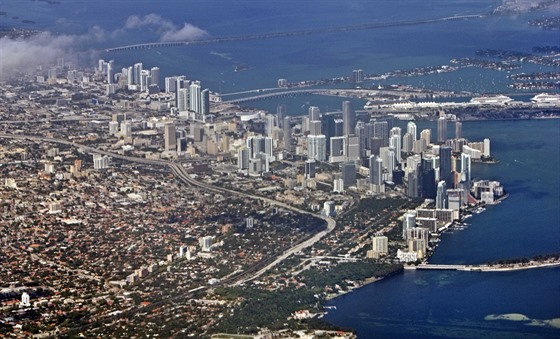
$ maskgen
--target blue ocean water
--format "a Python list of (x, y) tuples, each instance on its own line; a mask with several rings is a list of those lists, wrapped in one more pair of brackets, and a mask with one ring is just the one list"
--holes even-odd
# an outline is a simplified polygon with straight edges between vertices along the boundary
[[(140, 62), (150, 67), (159, 65), (163, 76), (184, 74), (190, 79), (198, 79), (212, 90), (223, 93), (258, 88), (275, 87), (277, 78), (286, 78), (291, 82), (349, 75), (353, 69), (362, 68), (366, 73), (377, 74), (398, 69), (448, 64), (451, 58), (473, 56), (477, 49), (492, 48), (530, 52), (533, 46), (558, 45), (558, 34), (527, 26), (527, 19), (543, 15), (543, 12), (514, 16), (497, 16), (461, 21), (450, 21), (421, 25), (396, 27), (223, 43), (211, 45), (97, 54), (91, 56), (114, 59), (118, 67)], [(487, 14), (501, 2), (496, 0), (447, 1), (443, 0), (372, 1), (306, 0), (261, 1), (247, 0), (226, 1), (222, 0), (197, 1), (187, 0), (149, 1), (100, 0), (93, 3), (85, 0), (60, 0), (60, 4), (51, 5), (43, 1), (0, 0), (0, 9), (9, 15), (0, 16), (0, 25), (15, 24), (24, 25), (10, 17), (33, 20), (37, 23), (29, 26), (61, 33), (87, 35), (96, 25), (104, 31), (102, 38), (87, 38), (75, 49), (104, 48), (137, 43), (158, 41), (161, 35), (161, 27), (149, 26), (131, 30), (123, 30), (127, 18), (132, 15), (158, 14), (165, 21), (179, 28), (186, 22), (207, 31), (211, 37), (233, 36), (273, 32), (345, 26), (368, 23), (382, 23), (439, 18), (457, 15)], [(470, 69), (468, 71), (409, 79), (391, 79), (385, 83), (404, 82), (432, 88), (484, 91), (505, 90), (507, 73), (488, 70)], [(244, 64), (248, 69), (241, 72), (233, 72), (236, 64)], [(530, 65), (531, 70), (549, 68)]]
[[(558, 8), (552, 13), (539, 12), (513, 16), (497, 16), (471, 20), (442, 22), (432, 24), (224, 43), (211, 45), (111, 53), (95, 52), (111, 47), (159, 40), (163, 26), (147, 26), (137, 29), (122, 29), (130, 15), (143, 16), (154, 13), (161, 17), (160, 23), (180, 28), (185, 23), (193, 24), (215, 37), (411, 20), (489, 13), (501, 0), (409, 0), (405, 1), (381, 0), (312, 0), (300, 1), (210, 0), (204, 1), (182, 0), (110, 0), (60, 0), (60, 5), (39, 1), (0, 0), (0, 10), (8, 13), (0, 18), (0, 25), (29, 27), (82, 37), (76, 42), (75, 51), (83, 51), (91, 63), (97, 58), (114, 59), (119, 68), (143, 61), (145, 67), (160, 66), (163, 76), (184, 74), (190, 79), (200, 79), (205, 87), (223, 93), (275, 86), (278, 78), (297, 81), (349, 75), (353, 69), (362, 68), (367, 73), (381, 73), (393, 70), (447, 64), (451, 58), (473, 56), (477, 49), (492, 48), (530, 52), (533, 46), (560, 45), (558, 34), (526, 25), (527, 20), (544, 15), (558, 15)], [(331, 302), (338, 307), (325, 318), (335, 324), (356, 328), (360, 338), (381, 337), (510, 337), (530, 335), (549, 337), (560, 336), (559, 330), (509, 321), (485, 321), (488, 314), (520, 313), (541, 320), (560, 318), (560, 269), (544, 269), (509, 273), (431, 272), (407, 273), (366, 287)], [(526, 256), (560, 251), (559, 120), (530, 121), (464, 122), (464, 135), (471, 139), (492, 138), (492, 153), (502, 161), (496, 165), (473, 165), (474, 176), (502, 181), (511, 195), (507, 200), (470, 219), (471, 226), (467, 230), (445, 235), (431, 261), (437, 263), (479, 263), (502, 258)], [(490, 92), (507, 90), (507, 73), (472, 68), (453, 73), (405, 79), (391, 79), (385, 83), (407, 83), (428, 88)], [(326, 111), (340, 108), (341, 99), (307, 96), (288, 100), (289, 114), (303, 114), (309, 105), (315, 105)], [(274, 111), (278, 101), (251, 102), (254, 107)], [(513, 73), (550, 69), (533, 65), (524, 65), (522, 69)], [(246, 65), (247, 71), (233, 72), (236, 64)], [(35, 25), (24, 25), (20, 19), (35, 20)], [(436, 127), (429, 124), (418, 123), (418, 129)], [(358, 108), (364, 103), (356, 99), (354, 106)], [(92, 31), (99, 33), (95, 39)]]

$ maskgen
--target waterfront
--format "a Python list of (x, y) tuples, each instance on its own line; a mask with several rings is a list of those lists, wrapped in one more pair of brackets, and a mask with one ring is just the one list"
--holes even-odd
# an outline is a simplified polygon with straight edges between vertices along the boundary
[[(344, 33), (226, 44), (189, 49), (178, 48), (106, 55), (124, 66), (140, 61), (150, 66), (161, 66), (164, 75), (185, 74), (192, 79), (201, 79), (206, 86), (218, 91), (228, 91), (274, 86), (277, 77), (301, 80), (348, 74), (353, 68), (363, 67), (370, 73), (448, 62), (450, 57), (459, 57), (500, 43), (500, 48), (529, 49), (537, 44), (550, 44), (554, 36), (532, 28), (511, 26), (511, 22), (521, 25), (525, 18), (492, 18), (479, 27), (468, 22), (450, 25), (444, 24), (425, 26), (418, 32), (406, 27), (393, 30), (354, 32), (351, 40)], [(416, 336), (422, 333), (446, 336), (513, 336), (523, 331), (541, 335), (558, 335), (557, 330), (527, 326), (522, 323), (483, 320), (490, 314), (522, 313), (534, 319), (552, 319), (560, 316), (557, 304), (560, 269), (549, 269), (485, 275), (469, 272), (421, 272), (407, 273), (366, 287), (333, 302), (341, 307), (326, 318), (335, 322), (356, 328), (361, 337), (367, 338), (370, 334), (391, 337), (399, 335)], [(475, 177), (501, 180), (511, 194), (509, 199), (470, 219), (471, 226), (466, 230), (444, 234), (439, 247), (430, 261), (437, 263), (480, 263), (497, 259), (532, 255), (558, 251), (558, 150), (558, 120), (537, 121), (464, 123), (464, 135), (476, 141), (489, 136), (492, 140), (492, 152), (502, 161), (496, 165), (473, 164)], [(448, 88), (471, 90), (500, 90), (505, 83), (505, 73), (488, 70), (467, 69), (460, 72), (398, 81), (415, 82), (421, 86), (436, 85)], [(302, 28), (309, 16), (309, 9), (305, 9), (294, 18), (283, 13), (269, 23), (253, 19), (260, 15), (259, 11), (234, 20), (206, 25), (202, 16), (196, 24), (218, 35), (226, 33), (242, 34), (268, 24), (264, 29)], [(337, 8), (328, 7), (314, 18), (316, 24), (334, 17), (333, 24), (344, 25), (349, 22), (335, 16)], [(319, 98), (321, 110), (340, 107), (340, 98)], [(291, 115), (305, 111), (312, 102), (289, 102)], [(74, 24), (87, 15), (62, 7), (60, 17), (76, 15)], [(434, 16), (455, 14), (456, 7), (436, 7), (438, 13), (428, 12)], [(464, 45), (452, 44), (458, 31), (468, 32)], [(106, 29), (116, 29), (123, 24), (107, 16)], [(241, 62), (248, 65), (248, 70), (236, 73), (233, 66)], [(110, 3), (114, 10), (129, 8), (126, 2)], [(410, 17), (414, 10), (427, 9), (416, 1), (410, 12), (402, 15)], [(145, 2), (146, 8), (136, 8), (146, 15), (155, 9)], [(226, 6), (213, 16), (224, 17), (230, 8)], [(362, 16), (354, 20), (381, 20), (382, 12), (378, 18)], [(183, 19), (169, 10), (165, 15), (174, 16), (178, 25)], [(431, 37), (424, 45), (417, 41), (420, 35)], [(496, 39), (496, 31), (515, 39)], [(435, 128), (434, 123), (418, 123), (418, 129), (428, 126)], [(475, 9), (465, 10), (466, 6), (458, 9), (462, 13), (476, 13)], [(84, 2), (74, 2), (70, 7), (83, 6)], [(141, 39), (153, 38), (151, 31)], [(93, 21), (92, 8), (86, 9)], [(448, 48), (435, 55), (443, 45)], [(349, 322), (336, 314), (345, 314)], [(368, 41), (377, 41), (373, 44), (363, 45)], [(537, 72), (538, 67), (528, 68)], [(96, 9), (105, 12), (107, 8)]]
[[(528, 334), (539, 337), (553, 337), (558, 335), (560, 330), (547, 326), (529, 326), (530, 321), (484, 320), (488, 315), (518, 313), (533, 319), (547, 320), (560, 318), (560, 287), (560, 267), (511, 272), (469, 272), (407, 271), (403, 274), (364, 287), (329, 303), (338, 309), (329, 311), (326, 319), (338, 325), (356, 328), (360, 338), (405, 336), (424, 337), (442, 336), (477, 337), (524, 337)], [(473, 164), (473, 176), (500, 180), (510, 194), (509, 198), (494, 206), (487, 206), (486, 211), (467, 220), (470, 226), (463, 230), (443, 233), (438, 247), (428, 262), (436, 264), (480, 264), (500, 259), (526, 257), (560, 251), (559, 234), (560, 217), (558, 206), (560, 191), (557, 174), (560, 169), (560, 155), (558, 149), (560, 142), (560, 119), (539, 120), (468, 122), (462, 124), (465, 137), (475, 140), (485, 136), (492, 138), (492, 152), (501, 162), (497, 164)], [(434, 128), (433, 123), (421, 123), (418, 128)]]

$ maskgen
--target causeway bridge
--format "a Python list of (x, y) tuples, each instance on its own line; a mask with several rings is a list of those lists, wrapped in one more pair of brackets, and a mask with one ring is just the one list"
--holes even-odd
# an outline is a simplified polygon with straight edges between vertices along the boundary
[(464, 15), (422, 20), (397, 21), (393, 22), (364, 24), (339, 27), (313, 29), (294, 31), (265, 33), (261, 34), (253, 34), (237, 36), (210, 38), (191, 41), (171, 42), (157, 42), (137, 44), (108, 48), (103, 51), (107, 52), (118, 52), (142, 49), (150, 49), (199, 45), (212, 44), (250, 40), (266, 39), (296, 36), (354, 31), (359, 30), (386, 28), (401, 26), (405, 26), (426, 24), (449, 21), (482, 18), (488, 16), (487, 14), (477, 14), (475, 15)]
[(555, 261), (536, 262), (507, 264), (485, 265), (487, 264), (479, 265), (475, 265), (431, 264), (409, 265), (404, 266), (404, 270), (441, 270), (464, 271), (487, 272), (500, 272), (524, 270), (539, 268), (543, 268), (560, 267), (560, 260), (553, 260)]

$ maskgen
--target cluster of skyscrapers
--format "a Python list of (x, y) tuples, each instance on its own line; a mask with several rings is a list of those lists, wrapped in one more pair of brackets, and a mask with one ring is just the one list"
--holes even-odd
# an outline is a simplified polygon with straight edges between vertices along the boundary
[[(101, 58), (98, 62), (98, 73), (104, 76), (107, 82), (106, 95), (115, 94), (116, 90), (120, 88), (125, 88), (129, 90), (145, 92), (152, 94), (160, 93), (162, 90), (160, 76), (160, 70), (157, 66), (149, 69), (144, 69), (142, 63), (137, 63), (132, 66), (123, 68), (117, 74), (113, 60), (107, 62)], [(164, 93), (173, 94), (175, 98), (174, 103), (175, 109), (178, 114), (186, 117), (191, 120), (205, 122), (210, 113), (210, 90), (202, 88), (200, 81), (191, 81), (182, 75), (180, 76), (165, 77), (164, 82)]]

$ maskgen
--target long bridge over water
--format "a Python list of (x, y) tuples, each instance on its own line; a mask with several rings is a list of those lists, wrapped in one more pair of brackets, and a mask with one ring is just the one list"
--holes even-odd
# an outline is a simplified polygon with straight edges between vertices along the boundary
[(157, 42), (137, 44), (108, 48), (103, 51), (107, 52), (117, 52), (142, 49), (150, 49), (161, 48), (211, 44), (249, 40), (266, 39), (317, 34), (344, 32), (351, 31), (394, 27), (403, 26), (427, 24), (441, 22), (457, 20), (465, 20), (478, 18), (482, 18), (488, 16), (487, 14), (477, 14), (475, 15), (469, 15), (453, 16), (433, 19), (400, 21), (393, 22), (364, 24), (348, 26), (328, 28), (322, 28), (306, 30), (293, 31), (243, 35), (239, 36), (221, 37), (197, 40), (193, 41), (171, 42)]
[(442, 264), (424, 264), (407, 266), (403, 267), (408, 270), (442, 270), (465, 271), (488, 272), (500, 272), (524, 270), (529, 269), (559, 267), (560, 265), (560, 260), (554, 260), (556, 261), (522, 263), (499, 265), (458, 265), (450, 264), (452, 265)]

